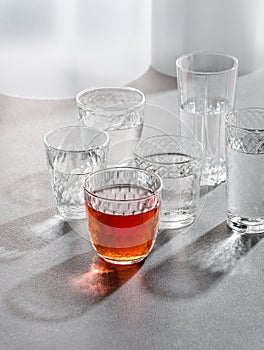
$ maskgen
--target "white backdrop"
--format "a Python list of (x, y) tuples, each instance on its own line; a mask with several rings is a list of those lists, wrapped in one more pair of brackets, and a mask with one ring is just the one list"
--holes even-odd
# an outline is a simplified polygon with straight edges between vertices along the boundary
[(239, 74), (244, 74), (249, 73), (264, 67), (264, 42), (263, 38), (264, 28), (263, 13), (264, 15), (264, 0), (152, 0), (153, 5), (152, 10), (152, 66), (162, 73), (175, 76), (175, 58), (187, 53), (197, 51), (209, 51), (220, 52), (235, 56), (240, 60)]
[(136, 79), (146, 71), (150, 64), (150, 11), (150, 0), (0, 0), (0, 93), (23, 96), (46, 97), (57, 98), (75, 96), (78, 91), (91, 86), (114, 85), (124, 85)]

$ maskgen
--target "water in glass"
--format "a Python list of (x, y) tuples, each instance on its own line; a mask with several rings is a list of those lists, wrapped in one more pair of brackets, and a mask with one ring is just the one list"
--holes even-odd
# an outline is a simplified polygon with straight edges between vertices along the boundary
[(203, 145), (205, 158), (202, 172), (201, 185), (211, 185), (213, 186), (220, 183), (226, 179), (225, 150), (225, 118), (231, 109), (227, 100), (223, 99), (192, 98), (186, 101), (180, 108), (181, 126), (181, 132), (182, 136), (190, 137), (194, 137)]

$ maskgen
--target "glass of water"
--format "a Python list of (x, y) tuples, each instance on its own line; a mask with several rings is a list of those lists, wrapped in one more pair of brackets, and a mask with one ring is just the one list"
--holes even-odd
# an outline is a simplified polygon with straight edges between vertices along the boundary
[(202, 148), (201, 144), (190, 139), (177, 135), (155, 135), (144, 139), (138, 142), (134, 149), (134, 153), (135, 161), (138, 167), (158, 174), (161, 178), (163, 183), (161, 212), (159, 229), (171, 228), (181, 228), (189, 225), (194, 222), (197, 212), (198, 202), (200, 194), (200, 180), (202, 160)]
[(179, 102), (178, 105), (181, 122), (181, 135), (189, 137), (195, 136), (198, 141), (202, 143), (204, 149), (205, 159), (203, 167), (201, 183), (204, 185), (214, 186), (226, 180), (225, 147), (225, 134), (224, 128), (226, 115), (233, 110), (234, 106), (236, 82), (238, 66), (238, 60), (234, 57), (217, 53), (199, 52), (185, 55), (177, 59), (176, 64)]
[(133, 156), (133, 147), (140, 138), (143, 129), (144, 117), (145, 95), (140, 91), (130, 87), (100, 87), (102, 88), (87, 89), (80, 92), (76, 97), (76, 102), (78, 109), (79, 120), (86, 126), (98, 128), (107, 131), (110, 137), (110, 142), (108, 164), (109, 166), (124, 165), (128, 165)]
[(227, 223), (233, 230), (246, 233), (257, 233), (264, 232), (264, 108), (244, 108), (228, 115), (226, 119), (226, 141), (227, 163)]
[(107, 167), (107, 157), (109, 145), (109, 137), (106, 132), (82, 126), (68, 126), (53, 130), (47, 133), (44, 138), (44, 142), (48, 166), (51, 177), (51, 183), (58, 210), (61, 216), (67, 219), (84, 219), (86, 215), (85, 212), (83, 186), (84, 180), (88, 174), (99, 169)]

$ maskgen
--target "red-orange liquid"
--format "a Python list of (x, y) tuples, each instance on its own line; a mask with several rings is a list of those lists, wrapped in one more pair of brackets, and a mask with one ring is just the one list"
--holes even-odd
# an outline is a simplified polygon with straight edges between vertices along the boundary
[(146, 212), (132, 215), (117, 215), (100, 212), (93, 209), (86, 204), (88, 224), (92, 242), (99, 255), (109, 260), (122, 262), (139, 260), (147, 255), (153, 247), (158, 229), (159, 206), (152, 209)]

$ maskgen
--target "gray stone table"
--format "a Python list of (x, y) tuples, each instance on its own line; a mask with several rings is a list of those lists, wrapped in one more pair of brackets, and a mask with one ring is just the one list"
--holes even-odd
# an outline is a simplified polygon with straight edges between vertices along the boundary
[[(128, 267), (118, 267), (105, 263), (96, 256), (87, 237), (85, 223), (76, 224), (62, 220), (56, 212), (51, 190), (42, 141), (44, 134), (52, 128), (76, 123), (76, 112), (74, 100), (45, 100), (23, 99), (0, 95), (0, 147), (1, 151), (0, 194), (0, 349), (64, 349), (122, 349), (262, 349), (264, 342), (264, 241), (259, 237), (243, 237), (231, 233), (225, 223), (225, 183), (213, 189), (204, 189), (197, 222), (187, 229), (160, 231), (153, 251), (143, 263)], [(257, 73), (239, 78), (237, 92), (237, 106), (264, 106), (264, 72)], [(141, 80), (133, 84), (145, 90), (148, 103), (161, 106), (175, 113), (177, 109), (177, 93), (171, 82), (151, 91), (152, 71), (145, 86)], [(172, 129), (177, 127), (177, 118), (169, 117), (160, 119), (158, 115), (149, 113), (146, 117), (146, 125)]]

